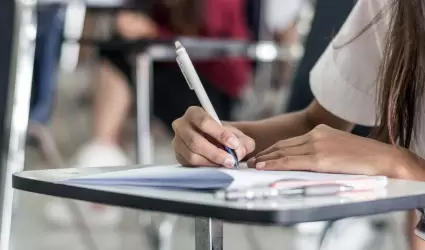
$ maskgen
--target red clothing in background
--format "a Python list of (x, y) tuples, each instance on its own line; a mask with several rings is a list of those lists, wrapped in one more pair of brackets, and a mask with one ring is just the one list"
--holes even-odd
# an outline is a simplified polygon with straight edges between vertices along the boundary
[[(245, 6), (244, 0), (204, 0), (204, 15), (205, 19), (200, 33), (198, 37), (211, 38), (217, 39), (217, 38), (241, 40), (249, 40), (248, 29), (246, 25)], [(251, 67), (249, 61), (241, 58), (230, 58), (218, 60), (199, 62), (193, 61), (198, 72), (207, 78), (219, 88), (227, 94), (233, 97), (238, 97), (251, 72)], [(171, 27), (166, 14), (162, 10), (156, 9), (153, 18), (159, 27), (160, 38), (168, 38), (180, 35), (172, 32)]]

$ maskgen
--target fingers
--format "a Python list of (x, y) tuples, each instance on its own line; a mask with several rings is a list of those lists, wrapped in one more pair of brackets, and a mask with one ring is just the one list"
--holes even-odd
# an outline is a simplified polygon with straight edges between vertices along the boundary
[(179, 162), (183, 164), (189, 165), (212, 166), (218, 166), (216, 165), (232, 168), (235, 163), (233, 157), (223, 150), (219, 148), (212, 144), (207, 140), (199, 134), (192, 130), (192, 131), (189, 130), (184, 133), (191, 133), (191, 135), (186, 134), (186, 136), (192, 138), (190, 142), (185, 142), (180, 136), (176, 136), (173, 141), (173, 145), (177, 154), (183, 159)]
[[(235, 150), (238, 160), (242, 160), (246, 155), (254, 151), (255, 147), (255, 143), (252, 139), (236, 129), (231, 127), (224, 127), (212, 118), (202, 109), (198, 107), (190, 107), (183, 117), (173, 122), (172, 126), (175, 132), (174, 148), (179, 157), (181, 162), (185, 161), (192, 165), (199, 164), (198, 160), (204, 162), (207, 160), (211, 163), (228, 167), (233, 167), (235, 163), (232, 156), (222, 149), (222, 145)], [(205, 159), (199, 159), (200, 156)]]
[(306, 171), (310, 171), (313, 169), (314, 165), (314, 160), (313, 156), (309, 155), (299, 155), (297, 156), (290, 156), (281, 158), (277, 158), (257, 163), (256, 166), (257, 169), (272, 171), (277, 170), (287, 170)]
[(257, 158), (261, 156), (266, 155), (281, 149), (285, 148), (289, 148), (298, 146), (304, 144), (308, 142), (310, 137), (308, 136), (310, 135), (306, 134), (301, 136), (291, 138), (286, 140), (283, 140), (278, 142), (272, 146), (261, 152), (256, 155), (256, 159)]
[(238, 138), (240, 141), (241, 142), (239, 147), (235, 149), (235, 152), (238, 158), (238, 160), (242, 160), (247, 155), (251, 153), (255, 150), (255, 143), (253, 139), (245, 135), (242, 136)]
[(189, 120), (193, 126), (203, 133), (204, 133), (210, 136), (215, 140), (223, 145), (233, 149), (237, 149), (240, 145), (239, 139), (231, 132), (221, 125), (205, 112), (205, 111), (198, 107), (191, 107), (188, 111)]
[(255, 158), (256, 163), (275, 159), (287, 157), (292, 156), (305, 155), (314, 154), (314, 149), (312, 145), (313, 144), (308, 143), (303, 145), (287, 148), (280, 148), (274, 151), (267, 154), (264, 154)]

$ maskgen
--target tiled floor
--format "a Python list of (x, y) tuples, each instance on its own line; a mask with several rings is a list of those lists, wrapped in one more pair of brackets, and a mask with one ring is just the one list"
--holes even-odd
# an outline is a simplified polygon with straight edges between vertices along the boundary
[[(75, 228), (62, 228), (48, 223), (45, 219), (43, 212), (46, 202), (55, 198), (22, 192), (18, 192), (17, 205), (13, 222), (12, 243), (13, 249), (18, 250), (30, 249), (35, 250), (51, 250), (55, 249), (68, 250), (90, 250), (81, 242), (79, 231)], [(90, 132), (90, 109), (79, 106), (78, 99), (82, 93), (91, 91), (87, 84), (90, 75), (85, 71), (70, 76), (62, 76), (58, 91), (57, 105), (50, 128), (62, 154), (68, 159), (78, 147), (88, 140)], [(224, 244), (226, 249), (247, 249), (251, 250), (282, 249), (288, 250), (295, 249), (315, 249), (314, 242), (315, 238), (302, 238), (301, 248), (295, 248), (298, 240), (293, 230), (284, 228), (231, 225), (225, 225), (225, 236)], [(125, 209), (125, 218), (119, 227), (111, 229), (97, 229), (92, 232), (99, 250), (120, 249), (126, 250), (139, 249), (150, 249), (145, 233), (138, 221), (141, 212), (132, 210)], [(193, 220), (189, 218), (179, 218), (173, 239), (173, 249), (194, 249), (194, 235)], [(169, 142), (165, 141), (156, 145), (155, 162), (160, 163), (173, 161), (173, 155), (170, 150)], [(26, 169), (48, 168), (46, 164), (37, 154), (33, 148), (28, 148), (27, 152)], [(134, 155), (133, 151), (130, 146), (129, 154)], [(150, 216), (151, 214), (145, 212), (142, 216)], [(157, 218), (162, 216), (154, 214)]]

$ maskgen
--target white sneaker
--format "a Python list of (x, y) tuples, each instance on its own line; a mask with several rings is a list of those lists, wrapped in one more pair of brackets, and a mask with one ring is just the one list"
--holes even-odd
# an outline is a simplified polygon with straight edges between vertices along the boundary
[[(105, 145), (97, 143), (91, 143), (82, 147), (75, 156), (72, 161), (74, 167), (91, 167), (114, 166), (123, 166), (130, 163), (125, 153), (118, 146), (112, 145)], [(78, 201), (77, 204), (79, 209), (90, 226), (101, 227), (117, 225), (122, 219), (122, 211), (117, 207), (113, 207), (91, 203)], [(48, 220), (53, 223), (60, 226), (73, 226), (73, 215), (69, 207), (62, 201), (56, 200), (47, 204), (45, 209), (45, 213)]]
[[(373, 230), (368, 220), (361, 218), (350, 218), (335, 222), (327, 233), (322, 245), (320, 249), (329, 250), (335, 250), (339, 249), (350, 250), (363, 250), (370, 249), (370, 243), (374, 236)], [(295, 239), (295, 249), (316, 249), (318, 248), (323, 231), (326, 224), (325, 222), (314, 222), (312, 223), (303, 223), (296, 227), (300, 233)]]
[(116, 166), (122, 166), (130, 164), (130, 162), (127, 156), (123, 150), (119, 146), (115, 145), (104, 144), (98, 143), (93, 142), (82, 147), (73, 158), (71, 162), (74, 167), (93, 167)]
[(320, 222), (310, 222), (297, 224), (295, 227), (298, 233), (306, 235), (319, 234), (324, 230), (326, 226), (326, 222), (318, 221)]
[(358, 250), (375, 249), (377, 246), (372, 245), (374, 238), (377, 237), (376, 233), (373, 229), (368, 218), (349, 218), (337, 222), (333, 225), (329, 232), (327, 236), (324, 240), (322, 249), (329, 250), (335, 250), (339, 249), (350, 250)]

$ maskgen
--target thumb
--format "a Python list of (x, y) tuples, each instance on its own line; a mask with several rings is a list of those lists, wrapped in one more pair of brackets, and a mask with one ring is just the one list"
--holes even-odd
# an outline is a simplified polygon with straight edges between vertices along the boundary
[(248, 154), (252, 153), (255, 149), (255, 141), (251, 138), (245, 135), (243, 135), (238, 138), (240, 141), (240, 146), (235, 149), (235, 152), (239, 160), (241, 160), (245, 158)]

